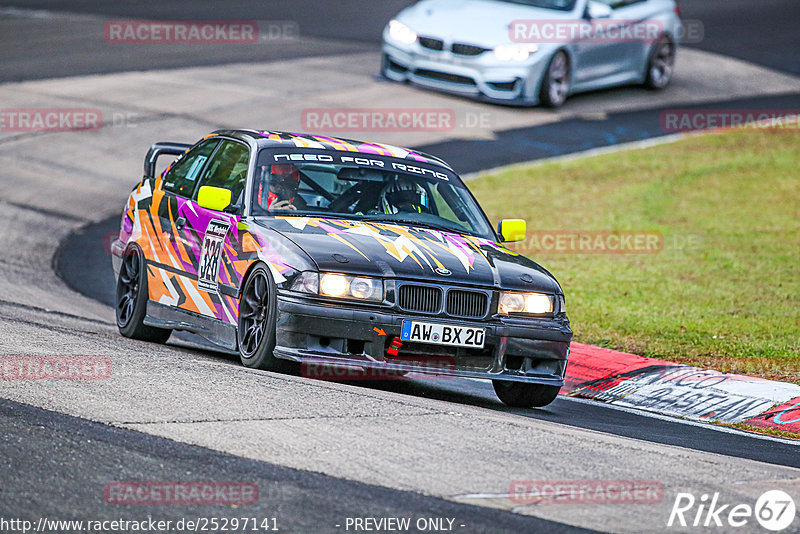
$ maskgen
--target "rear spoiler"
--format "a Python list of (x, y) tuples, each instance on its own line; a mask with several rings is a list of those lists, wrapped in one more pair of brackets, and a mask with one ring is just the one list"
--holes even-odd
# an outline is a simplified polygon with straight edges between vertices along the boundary
[(181, 155), (194, 145), (183, 143), (165, 142), (161, 142), (152, 145), (148, 151), (144, 161), (144, 172), (143, 179), (148, 180), (153, 180), (157, 159), (163, 155)]

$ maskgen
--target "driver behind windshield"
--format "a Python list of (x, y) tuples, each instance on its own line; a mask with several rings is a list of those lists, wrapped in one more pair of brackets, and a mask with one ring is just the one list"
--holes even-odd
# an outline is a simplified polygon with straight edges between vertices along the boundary
[(425, 188), (412, 179), (406, 178), (401, 176), (393, 180), (383, 189), (380, 199), (380, 207), (385, 214), (409, 213), (430, 213), (429, 205), (428, 194)]
[[(297, 193), (300, 182), (300, 175), (298, 167), (293, 164), (275, 164), (268, 166), (262, 166), (262, 179), (259, 183), (257, 194), (258, 204), (267, 211), (280, 210), (291, 210), (304, 209), (307, 205)], [(264, 191), (265, 182), (268, 182), (267, 191)], [(270, 171), (267, 176), (267, 167)]]

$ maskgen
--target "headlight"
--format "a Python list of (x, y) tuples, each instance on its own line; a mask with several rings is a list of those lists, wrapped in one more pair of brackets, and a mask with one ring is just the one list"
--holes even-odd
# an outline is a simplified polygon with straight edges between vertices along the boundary
[(292, 283), (291, 290), (306, 293), (339, 298), (349, 298), (382, 302), (384, 294), (383, 280), (374, 278), (347, 275), (336, 273), (303, 272)]
[(316, 272), (303, 272), (295, 279), (290, 289), (296, 291), (313, 294), (317, 294), (319, 287), (319, 274)]
[(498, 312), (501, 314), (520, 313), (539, 314), (552, 313), (553, 309), (553, 301), (551, 296), (540, 293), (504, 292), (500, 294), (498, 306)]
[(538, 46), (534, 44), (516, 44), (512, 45), (503, 45), (496, 47), (493, 51), (496, 58), (501, 61), (514, 61), (521, 62), (527, 60), (529, 56), (537, 52), (538, 50)]
[(334, 273), (324, 273), (320, 275), (319, 288), (319, 294), (325, 296), (341, 298), (352, 298), (362, 300), (378, 301), (379, 302), (383, 300), (383, 285), (382, 280), (373, 278), (346, 275)]
[(417, 34), (410, 28), (404, 24), (396, 20), (391, 20), (389, 23), (389, 35), (394, 40), (404, 44), (413, 44), (417, 39)]

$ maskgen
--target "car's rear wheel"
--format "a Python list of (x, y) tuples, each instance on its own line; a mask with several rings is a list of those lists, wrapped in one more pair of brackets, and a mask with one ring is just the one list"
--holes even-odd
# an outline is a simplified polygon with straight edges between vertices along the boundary
[(652, 49), (648, 60), (646, 76), (644, 85), (648, 88), (657, 90), (665, 88), (671, 81), (674, 69), (675, 53), (676, 53), (675, 46), (672, 40), (669, 36), (664, 35), (655, 44)]
[(539, 407), (545, 406), (553, 402), (556, 398), (560, 388), (557, 386), (552, 386), (519, 382), (496, 380), (492, 380), (494, 388), (497, 395), (503, 403), (509, 406), (522, 408)]
[(116, 294), (116, 320), (119, 331), (124, 336), (134, 339), (159, 343), (165, 343), (171, 334), (171, 330), (148, 326), (143, 323), (146, 314), (147, 302), (149, 298), (145, 259), (141, 250), (135, 246), (130, 246), (124, 255), (117, 283)]
[(570, 65), (568, 56), (563, 50), (559, 50), (554, 54), (549, 63), (543, 79), (540, 94), (540, 100), (543, 105), (554, 108), (563, 105), (567, 98), (569, 92), (570, 78)]
[(264, 265), (257, 265), (250, 273), (247, 279), (240, 299), (237, 337), (241, 361), (244, 366), (264, 370), (278, 370), (282, 361), (276, 358), (273, 353), (276, 343), (277, 292), (271, 273)]

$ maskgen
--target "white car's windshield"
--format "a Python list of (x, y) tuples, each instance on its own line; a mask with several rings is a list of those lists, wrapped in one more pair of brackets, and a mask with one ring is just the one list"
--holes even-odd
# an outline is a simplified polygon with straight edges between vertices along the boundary
[(467, 189), (453, 173), (428, 172), (426, 176), (390, 170), (335, 163), (273, 163), (271, 158), (262, 158), (256, 168), (252, 201), (252, 214), (257, 215), (307, 215), (400, 223), (425, 227), (446, 231), (471, 234), (494, 240), (494, 235), (486, 218)]

